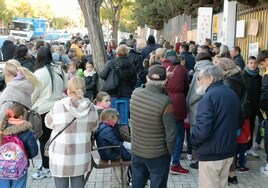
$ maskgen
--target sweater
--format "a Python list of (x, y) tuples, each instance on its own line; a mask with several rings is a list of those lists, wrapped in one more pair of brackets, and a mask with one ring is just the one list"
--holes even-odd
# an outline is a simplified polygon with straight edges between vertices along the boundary
[(145, 89), (139, 88), (135, 89), (131, 97), (130, 104), (130, 109), (131, 141), (131, 147), (132, 153), (138, 156), (143, 158), (150, 159), (160, 157), (166, 155), (172, 155), (174, 151), (175, 147), (177, 131), (176, 123), (173, 111), (173, 106), (171, 100), (168, 96), (164, 94), (163, 88), (158, 87), (154, 85), (147, 84)]
[(50, 129), (52, 129), (52, 131), (50, 139), (54, 138), (56, 134), (60, 131), (75, 118), (74, 122), (65, 129), (51, 144), (49, 148), (49, 160), (50, 168), (52, 176), (59, 177), (73, 177), (82, 175), (89, 171), (91, 166), (91, 132), (97, 128), (98, 122), (98, 114), (96, 109), (92, 103), (86, 98), (80, 100), (76, 100), (68, 97), (55, 102), (51, 110), (45, 117), (45, 125)]

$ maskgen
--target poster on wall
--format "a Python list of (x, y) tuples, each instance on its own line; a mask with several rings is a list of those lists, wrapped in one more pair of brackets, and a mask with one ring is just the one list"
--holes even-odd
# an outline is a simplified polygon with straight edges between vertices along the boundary
[(212, 19), (212, 14), (213, 8), (211, 7), (202, 7), (198, 8), (197, 28), (197, 43), (201, 45), (204, 44), (206, 38), (207, 38), (211, 39), (211, 35)]
[(259, 43), (257, 42), (255, 43), (250, 43), (249, 46), (249, 56), (253, 56), (257, 57), (259, 50)]
[(237, 20), (236, 29), (236, 38), (240, 38), (245, 37), (245, 20), (239, 20), (238, 22)]
[(257, 36), (259, 28), (259, 21), (255, 19), (251, 19), (250, 22), (249, 30), (248, 31), (248, 35), (250, 35)]

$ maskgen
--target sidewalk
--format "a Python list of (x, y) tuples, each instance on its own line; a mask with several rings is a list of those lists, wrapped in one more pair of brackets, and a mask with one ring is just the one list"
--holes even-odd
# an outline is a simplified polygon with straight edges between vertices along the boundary
[[(231, 188), (268, 188), (268, 177), (261, 174), (259, 170), (261, 166), (263, 166), (266, 164), (265, 159), (265, 155), (263, 150), (259, 150), (260, 158), (255, 158), (248, 155), (248, 163), (247, 167), (251, 170), (249, 173), (240, 174), (238, 171), (237, 174), (239, 183), (236, 185), (230, 185)], [(168, 181), (168, 188), (198, 188), (198, 170), (192, 169), (188, 167), (191, 161), (185, 160), (181, 160), (182, 166), (190, 169), (190, 173), (186, 175), (174, 175), (170, 174)], [(86, 185), (86, 188), (119, 188), (116, 180), (112, 173), (111, 169), (98, 170), (94, 169)], [(28, 173), (28, 177), (27, 188), (54, 188), (54, 183), (53, 178), (47, 178), (40, 180), (34, 180), (30, 177), (36, 170), (41, 163), (40, 156), (37, 156), (34, 162), (35, 167), (30, 166)], [(186, 159), (185, 153), (181, 156)]]

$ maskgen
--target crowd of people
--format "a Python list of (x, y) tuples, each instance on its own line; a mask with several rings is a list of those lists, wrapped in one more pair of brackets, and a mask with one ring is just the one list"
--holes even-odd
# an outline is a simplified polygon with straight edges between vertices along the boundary
[[(161, 38), (157, 44), (154, 36), (150, 35), (147, 40), (147, 46), (141, 49), (136, 49), (136, 41), (131, 34), (129, 39), (121, 41), (118, 46), (112, 39), (106, 47), (108, 60), (99, 72), (95, 70), (90, 48), (80, 36), (75, 36), (64, 45), (51, 44), (41, 40), (16, 45), (14, 36), (9, 36), (3, 46), (2, 50), (4, 61), (4, 85), (0, 98), (0, 149), (5, 137), (11, 134), (8, 130), (22, 124), (25, 129), (12, 133), (21, 139), (29, 160), (37, 155), (37, 140), (38, 140), (42, 163), (31, 177), (36, 180), (53, 176), (56, 188), (69, 188), (69, 180), (72, 187), (84, 187), (84, 174), (90, 170), (91, 160), (92, 136), (94, 136), (98, 147), (119, 145), (119, 148), (110, 148), (100, 152), (100, 157), (105, 160), (119, 159), (121, 153), (124, 160), (131, 160), (132, 188), (142, 188), (150, 181), (151, 187), (167, 188), (168, 174), (189, 174), (189, 168), (180, 164), (182, 152), (187, 152), (187, 160), (193, 160), (193, 150), (197, 161), (191, 163), (189, 167), (199, 169), (199, 187), (226, 187), (228, 183), (237, 184), (236, 170), (242, 173), (248, 172), (246, 155), (259, 157), (258, 150), (264, 137), (265, 152), (268, 156), (268, 131), (260, 131), (268, 128), (267, 115), (268, 111), (267, 84), (268, 50), (260, 51), (257, 57), (249, 56), (245, 62), (238, 45), (229, 50), (226, 45), (206, 39), (203, 44), (197, 45), (194, 41), (177, 43), (173, 45)], [(37, 110), (41, 117), (43, 134), (40, 138), (28, 140), (24, 136), (31, 133), (31, 126), (26, 117), (25, 107)], [(27, 167), (19, 178), (5, 178), (0, 174), (1, 187), (26, 187)], [(97, 84), (100, 78), (107, 83), (114, 70), (119, 80), (118, 85), (112, 90), (106, 91)], [(46, 143), (55, 137), (49, 148), (49, 158), (44, 151)], [(260, 168), (263, 174), (268, 175), (268, 157), (267, 166)], [(123, 130), (122, 126), (130, 126), (130, 131)], [(258, 135), (253, 134), (256, 126)], [(255, 127), (256, 118), (258, 118), (258, 123)]]

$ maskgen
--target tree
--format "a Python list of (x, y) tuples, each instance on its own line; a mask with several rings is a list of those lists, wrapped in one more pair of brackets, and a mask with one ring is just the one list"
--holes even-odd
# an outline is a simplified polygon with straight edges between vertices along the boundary
[(82, 11), (85, 20), (85, 24), (88, 30), (89, 38), (91, 43), (93, 60), (95, 64), (94, 64), (97, 71), (98, 72), (101, 70), (104, 65), (106, 61), (106, 55), (104, 46), (104, 42), (103, 33), (100, 20), (100, 8), (102, 1), (103, 0), (78, 0), (78, 2)]

